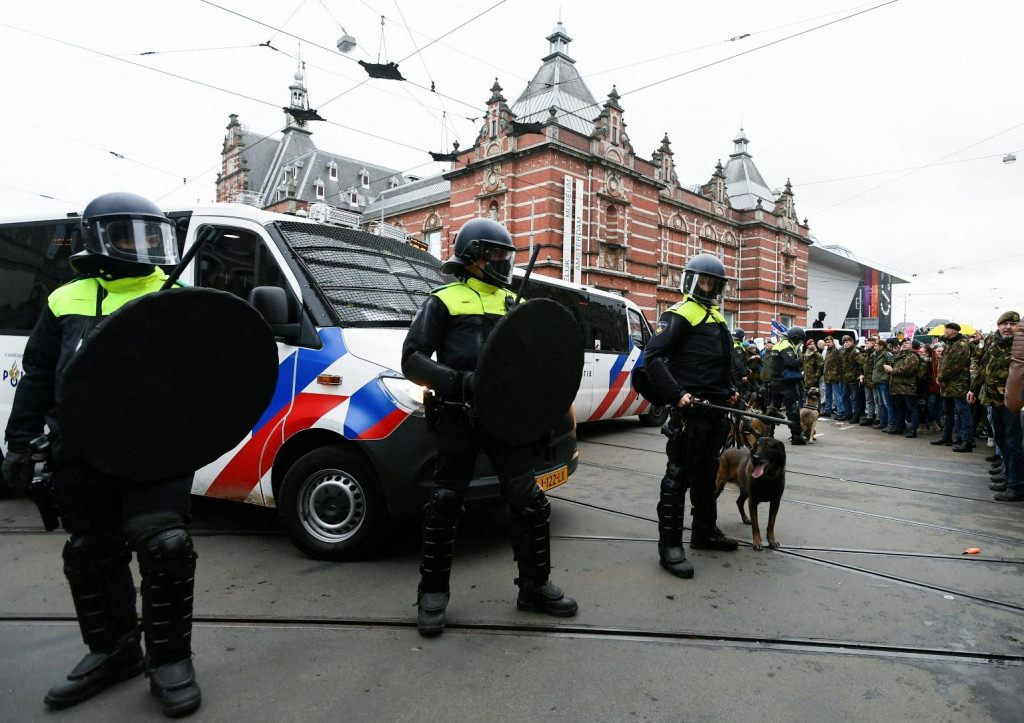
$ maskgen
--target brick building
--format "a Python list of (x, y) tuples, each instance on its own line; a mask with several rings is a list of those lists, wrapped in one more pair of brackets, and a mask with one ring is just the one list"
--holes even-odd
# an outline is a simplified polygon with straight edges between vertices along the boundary
[[(705, 183), (688, 186), (679, 183), (668, 134), (648, 159), (639, 155), (629, 140), (624, 108), (613, 85), (603, 102), (596, 101), (567, 50), (571, 40), (560, 21), (548, 39), (550, 49), (531, 81), (513, 103), (508, 102), (497, 79), (491, 89), (484, 122), (472, 147), (455, 151), (450, 170), (437, 176), (411, 181), (383, 168), (371, 175), (383, 186), (369, 189), (366, 204), (340, 203), (344, 211), (360, 214), (363, 227), (402, 231), (446, 259), (458, 228), (469, 218), (488, 215), (509, 227), (519, 250), (517, 263), (526, 264), (534, 248), (540, 248), (536, 272), (627, 295), (653, 320), (677, 299), (681, 271), (689, 257), (705, 251), (721, 258), (731, 279), (724, 308), (728, 320), (754, 336), (768, 336), (772, 318), (786, 324), (807, 324), (808, 247), (811, 242), (806, 222), (799, 223), (789, 182), (781, 192), (773, 192), (760, 175), (748, 150), (749, 140), (741, 129), (725, 167), (719, 162)], [(313, 149), (307, 130), (289, 127), (268, 170), (259, 190), (276, 194), (265, 207), (297, 212), (318, 198), (304, 187), (329, 156)], [(218, 198), (230, 199), (241, 190), (236, 172), (246, 155), (231, 139), (247, 139), (233, 115), (224, 146), (224, 169), (218, 181)], [(311, 167), (289, 186), (281, 164), (297, 163), (284, 147), (286, 141), (305, 150), (300, 160)], [(292, 89), (293, 104), (304, 99), (295, 93), (302, 80), (298, 75)], [(249, 184), (258, 175), (249, 161)]]

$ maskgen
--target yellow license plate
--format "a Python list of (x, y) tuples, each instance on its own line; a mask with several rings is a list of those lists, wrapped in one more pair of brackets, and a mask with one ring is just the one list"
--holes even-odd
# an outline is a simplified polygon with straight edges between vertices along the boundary
[(544, 491), (548, 491), (564, 483), (568, 480), (568, 469), (564, 466), (554, 471), (537, 477), (536, 480), (539, 487)]

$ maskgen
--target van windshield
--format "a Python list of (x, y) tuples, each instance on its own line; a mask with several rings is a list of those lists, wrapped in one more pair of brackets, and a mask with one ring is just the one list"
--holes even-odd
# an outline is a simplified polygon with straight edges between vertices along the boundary
[(431, 290), (453, 279), (440, 273), (440, 262), (432, 256), (403, 242), (355, 230), (331, 226), (282, 221), (274, 224), (333, 310), (341, 326), (388, 327), (407, 327)]

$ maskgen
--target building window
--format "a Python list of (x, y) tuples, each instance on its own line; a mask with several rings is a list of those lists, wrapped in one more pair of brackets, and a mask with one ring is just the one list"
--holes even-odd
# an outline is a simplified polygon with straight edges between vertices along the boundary
[(441, 232), (440, 228), (424, 232), (424, 241), (427, 247), (427, 252), (432, 256), (438, 259), (441, 259)]
[(318, 179), (314, 186), (316, 198), (321, 200), (324, 199), (324, 184)]
[(358, 196), (357, 192), (354, 188), (349, 190), (349, 202), (354, 205), (358, 204)]
[(787, 328), (787, 329), (793, 325), (794, 321), (794, 317), (791, 315), (780, 315), (780, 323)]
[(363, 187), (369, 187), (369, 172), (365, 169), (360, 170), (360, 182)]
[(618, 126), (616, 118), (612, 118), (611, 123), (611, 142), (616, 145), (618, 144)]
[(329, 178), (332, 180), (337, 180), (338, 176), (338, 172), (337, 165), (332, 162), (329, 166)]

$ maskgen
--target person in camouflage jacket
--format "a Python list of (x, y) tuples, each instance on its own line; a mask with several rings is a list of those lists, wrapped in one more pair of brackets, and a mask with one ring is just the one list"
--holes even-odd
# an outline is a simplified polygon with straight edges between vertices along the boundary
[(842, 389), (842, 358), (832, 336), (826, 336), (824, 340), (825, 346), (823, 353), (823, 378), (825, 385), (825, 391), (824, 410), (820, 416), (829, 417), (834, 409), (837, 417), (844, 416), (845, 408), (843, 404)]
[(845, 414), (840, 414), (836, 421), (848, 420), (853, 424), (858, 424), (862, 413), (863, 400), (860, 391), (859, 386), (863, 372), (863, 355), (857, 347), (852, 336), (846, 335), (843, 339), (843, 349), (840, 355), (842, 359), (842, 380), (844, 393), (843, 398)]
[(872, 362), (876, 349), (877, 337), (873, 336), (867, 339), (863, 355), (863, 374), (862, 378), (865, 399), (864, 416), (860, 422), (860, 426), (867, 426), (873, 424), (877, 417), (878, 392), (873, 381), (872, 368)]
[(982, 356), (978, 361), (979, 372), (972, 382), (966, 401), (973, 403), (980, 398), (981, 403), (992, 408), (993, 416), (993, 428), (996, 444), (1003, 452), (1004, 480), (998, 480), (989, 486), (998, 492), (996, 499), (1002, 501), (1024, 499), (1024, 452), (1022, 448), (1022, 429), (1019, 415), (1005, 408), (1005, 390), (1010, 367), (1013, 338), (1020, 320), (1018, 312), (1009, 311), (1002, 314), (997, 322), (998, 332), (986, 342)]
[(895, 427), (896, 415), (894, 403), (890, 391), (891, 373), (885, 370), (886, 366), (891, 366), (894, 362), (894, 356), (887, 343), (879, 341), (872, 357), (872, 364), (870, 372), (873, 384), (879, 401), (876, 406), (877, 418), (872, 427), (886, 432)]
[(823, 367), (823, 361), (821, 353), (817, 349), (813, 339), (808, 339), (804, 350), (803, 363), (804, 378), (803, 383), (805, 390), (818, 386)]
[[(907, 438), (916, 437), (919, 424), (916, 391), (918, 372), (920, 361), (912, 346), (913, 338), (907, 337), (901, 343), (899, 352), (895, 355), (893, 363), (887, 369), (891, 374), (890, 388), (896, 411), (896, 417), (893, 433), (904, 433)], [(906, 429), (907, 422), (910, 428)]]
[[(969, 390), (970, 378), (971, 349), (958, 324), (953, 321), (945, 325), (943, 336), (944, 347), (940, 360), (937, 378), (943, 403), (944, 426), (941, 438), (932, 442), (933, 445), (952, 445), (956, 452), (969, 452), (974, 449), (972, 417), (966, 395)], [(954, 428), (957, 436), (954, 444)]]

